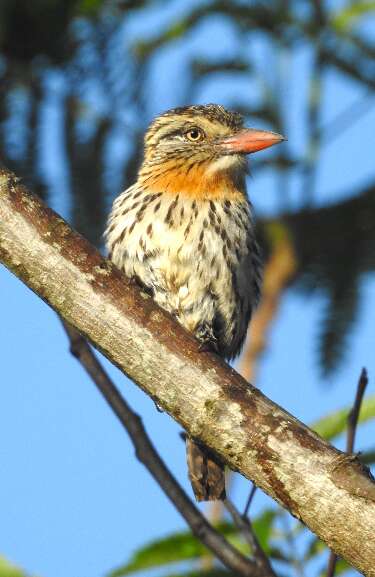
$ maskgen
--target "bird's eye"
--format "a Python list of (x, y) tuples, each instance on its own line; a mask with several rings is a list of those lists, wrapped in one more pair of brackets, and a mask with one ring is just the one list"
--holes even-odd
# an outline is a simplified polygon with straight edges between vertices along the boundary
[(197, 127), (194, 127), (190, 129), (185, 133), (186, 137), (189, 141), (196, 142), (201, 141), (204, 137), (205, 136), (203, 130)]

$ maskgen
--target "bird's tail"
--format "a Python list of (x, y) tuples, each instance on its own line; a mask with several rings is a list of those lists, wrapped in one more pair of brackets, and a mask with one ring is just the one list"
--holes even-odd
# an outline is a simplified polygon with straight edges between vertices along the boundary
[(196, 500), (199, 501), (224, 500), (226, 496), (225, 489), (225, 479), (224, 466), (213, 453), (203, 446), (198, 444), (193, 440), (187, 437), (186, 439), (187, 461), (189, 476)]

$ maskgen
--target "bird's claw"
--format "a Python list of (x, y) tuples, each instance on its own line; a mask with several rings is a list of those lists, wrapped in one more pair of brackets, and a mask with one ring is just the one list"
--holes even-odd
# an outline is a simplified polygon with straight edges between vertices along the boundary
[(212, 342), (208, 341), (203, 341), (205, 342), (200, 342), (198, 349), (199, 352), (217, 352), (217, 349), (214, 347), (213, 346)]
[(199, 352), (213, 352), (218, 353), (219, 351), (218, 346), (218, 342), (216, 337), (211, 326), (204, 324), (199, 327), (196, 333), (196, 336), (200, 343), (198, 348)]

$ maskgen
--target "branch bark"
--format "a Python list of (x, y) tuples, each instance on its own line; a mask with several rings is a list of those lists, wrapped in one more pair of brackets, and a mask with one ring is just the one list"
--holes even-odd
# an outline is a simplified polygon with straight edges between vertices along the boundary
[(251, 480), (303, 522), (334, 551), (367, 576), (375, 577), (375, 485), (367, 471), (355, 457), (340, 452), (262, 394), (212, 353), (202, 353), (196, 340), (155, 304), (150, 297), (128, 281), (116, 268), (51, 210), (19, 184), (13, 175), (4, 170), (0, 172), (0, 260), (65, 319), (74, 326), (193, 436), (201, 440), (232, 468)]
[(187, 522), (195, 536), (227, 567), (240, 576), (249, 577), (276, 577), (275, 574), (270, 575), (264, 572), (262, 565), (244, 556), (221, 535), (205, 518), (188, 496), (171, 473), (157, 452), (143, 425), (141, 418), (132, 410), (113, 383), (107, 374), (88, 343), (75, 328), (63, 321), (64, 328), (70, 341), (70, 352), (75, 356), (89, 375), (127, 432), (133, 443), (138, 460), (144, 465)]

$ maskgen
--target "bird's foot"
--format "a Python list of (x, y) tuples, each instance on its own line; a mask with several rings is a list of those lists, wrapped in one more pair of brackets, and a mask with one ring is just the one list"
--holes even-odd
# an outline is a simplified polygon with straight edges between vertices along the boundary
[(195, 334), (200, 343), (199, 348), (199, 352), (213, 352), (218, 353), (219, 351), (218, 342), (216, 337), (211, 326), (206, 323), (199, 325), (199, 326)]

